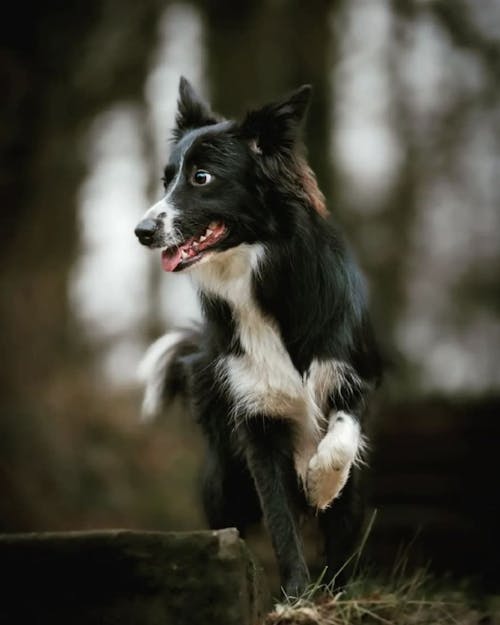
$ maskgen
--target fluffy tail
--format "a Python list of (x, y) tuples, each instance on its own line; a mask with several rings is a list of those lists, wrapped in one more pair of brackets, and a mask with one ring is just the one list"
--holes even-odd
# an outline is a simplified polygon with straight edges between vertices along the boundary
[(146, 352), (138, 368), (138, 375), (145, 388), (141, 414), (144, 420), (151, 420), (158, 415), (163, 407), (178, 394), (187, 394), (189, 356), (196, 354), (199, 341), (199, 331), (194, 329), (169, 332), (153, 343)]

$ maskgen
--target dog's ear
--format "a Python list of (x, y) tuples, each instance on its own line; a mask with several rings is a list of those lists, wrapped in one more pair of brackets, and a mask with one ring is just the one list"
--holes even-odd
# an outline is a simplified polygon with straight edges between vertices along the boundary
[(174, 139), (178, 140), (187, 130), (217, 123), (222, 120), (218, 115), (212, 112), (209, 106), (196, 92), (188, 80), (183, 75), (180, 79), (179, 87), (178, 106), (176, 117), (176, 126), (173, 132)]
[(312, 89), (311, 85), (303, 85), (284, 99), (265, 106), (258, 110), (249, 112), (241, 125), (240, 130), (243, 137), (248, 141), (251, 148), (255, 153), (270, 154), (279, 151), (291, 149), (295, 143), (310, 100)]

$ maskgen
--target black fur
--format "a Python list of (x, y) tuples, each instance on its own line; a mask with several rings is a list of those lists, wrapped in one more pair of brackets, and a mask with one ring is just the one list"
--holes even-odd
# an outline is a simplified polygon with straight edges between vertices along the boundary
[[(189, 83), (182, 78), (172, 153), (164, 175), (171, 202), (178, 208), (175, 225), (185, 239), (200, 234), (213, 219), (227, 225), (227, 236), (212, 249), (220, 253), (243, 243), (264, 245), (266, 253), (259, 270), (253, 276), (251, 286), (253, 298), (263, 315), (278, 327), (281, 339), (297, 372), (306, 377), (312, 362), (334, 359), (350, 366), (344, 387), (330, 393), (328, 410), (346, 410), (362, 423), (366, 394), (380, 378), (380, 362), (369, 320), (362, 279), (338, 229), (327, 214), (322, 196), (302, 153), (299, 131), (311, 90), (307, 85), (281, 101), (248, 114), (242, 123), (222, 121), (195, 93)], [(208, 452), (204, 472), (203, 501), (210, 528), (236, 526), (242, 534), (263, 515), (274, 545), (284, 590), (295, 596), (309, 581), (299, 528), (299, 515), (308, 509), (306, 497), (296, 475), (293, 457), (295, 424), (285, 416), (241, 415), (234, 420), (235, 399), (220, 379), (216, 363), (229, 354), (240, 356), (245, 352), (240, 341), (238, 321), (230, 302), (201, 287), (200, 295), (205, 321), (199, 332), (178, 345), (176, 356), (165, 373), (167, 392), (181, 388), (190, 398), (192, 409), (205, 434)], [(357, 470), (353, 471), (340, 497), (327, 510), (317, 513), (323, 536), (330, 580), (353, 552), (362, 522), (362, 505), (357, 487)], [(195, 188), (189, 181), (190, 172), (200, 168), (215, 176), (209, 186)], [(154, 248), (165, 245), (165, 235), (159, 222), (154, 243), (146, 242)]]

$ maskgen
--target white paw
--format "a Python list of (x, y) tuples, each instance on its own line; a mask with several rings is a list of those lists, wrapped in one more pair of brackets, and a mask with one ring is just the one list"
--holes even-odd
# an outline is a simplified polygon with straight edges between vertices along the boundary
[(348, 413), (340, 411), (331, 415), (328, 432), (320, 442), (315, 453), (308, 463), (306, 479), (306, 492), (310, 505), (322, 510), (326, 508), (339, 496), (349, 477), (351, 467), (362, 450), (363, 442), (358, 421)]
[(321, 454), (317, 453), (310, 460), (307, 473), (306, 486), (307, 497), (310, 505), (322, 510), (326, 509), (340, 493), (347, 481), (352, 463), (334, 465), (325, 461)]

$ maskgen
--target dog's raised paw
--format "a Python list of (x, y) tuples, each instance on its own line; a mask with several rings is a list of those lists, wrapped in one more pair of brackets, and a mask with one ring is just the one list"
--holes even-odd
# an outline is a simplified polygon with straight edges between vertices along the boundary
[(316, 453), (310, 460), (307, 473), (306, 486), (307, 499), (310, 505), (321, 510), (328, 508), (336, 497), (338, 497), (342, 489), (345, 485), (349, 476), (350, 468), (350, 463), (340, 467), (335, 467), (330, 464), (323, 461), (320, 454)]

